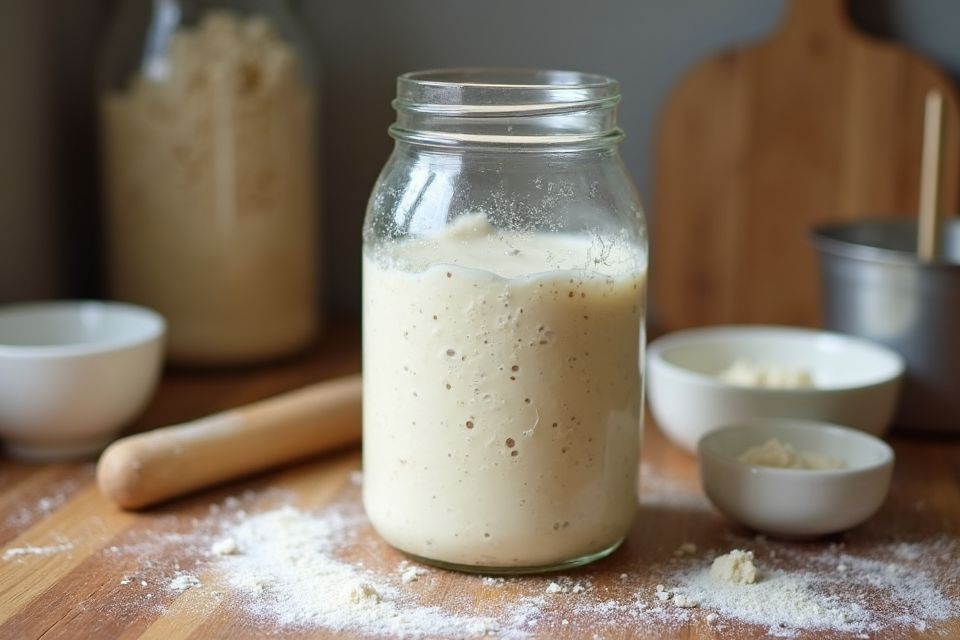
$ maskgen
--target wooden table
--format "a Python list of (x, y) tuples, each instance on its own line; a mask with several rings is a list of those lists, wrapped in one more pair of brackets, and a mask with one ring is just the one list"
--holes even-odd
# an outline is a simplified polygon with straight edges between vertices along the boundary
[[(411, 563), (380, 541), (364, 519), (360, 499), (359, 446), (310, 459), (142, 512), (120, 511), (100, 494), (94, 482), (95, 461), (37, 464), (0, 457), (0, 638), (255, 638), (367, 638), (390, 625), (369, 615), (392, 606), (394, 630), (404, 629), (408, 637), (668, 638), (763, 637), (825, 638), (883, 638), (960, 637), (960, 441), (891, 437), (898, 459), (890, 498), (877, 516), (860, 528), (829, 539), (803, 542), (768, 539), (737, 526), (712, 509), (699, 488), (695, 460), (666, 441), (648, 419), (640, 474), (642, 507), (627, 541), (613, 556), (577, 571), (521, 578), (496, 578), (452, 573)], [(130, 432), (188, 420), (331, 377), (359, 371), (360, 328), (354, 319), (333, 319), (321, 344), (302, 357), (253, 369), (224, 372), (167, 371), (155, 400)], [(332, 592), (303, 593), (323, 576), (306, 576), (295, 594), (292, 567), (275, 567), (278, 580), (251, 586), (231, 580), (244, 558), (222, 548), (233, 532), (259, 515), (278, 513), (288, 504), (300, 522), (336, 523), (335, 546), (323, 552), (339, 573), (333, 579), (373, 588), (347, 591), (343, 602), (319, 602)], [(715, 557), (735, 549), (752, 551), (762, 579), (738, 595), (732, 586), (710, 591), (707, 571)], [(791, 583), (802, 590), (802, 604), (822, 607), (802, 621), (778, 598)], [(815, 629), (832, 606), (850, 622)], [(304, 607), (320, 607), (313, 620), (292, 621)], [(380, 609), (358, 607), (368, 595)], [(756, 615), (749, 610), (765, 603), (774, 608)]]

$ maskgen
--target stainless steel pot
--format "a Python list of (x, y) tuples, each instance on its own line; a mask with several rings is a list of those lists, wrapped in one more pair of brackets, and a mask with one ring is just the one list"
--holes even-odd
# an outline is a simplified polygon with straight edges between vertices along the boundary
[(906, 360), (907, 368), (903, 393), (894, 423), (894, 429), (943, 434), (960, 434), (960, 218), (949, 218), (942, 224), (940, 256), (932, 261), (921, 261), (916, 254), (918, 224), (912, 219), (890, 219), (849, 222), (818, 227), (812, 231), (812, 241), (818, 250), (825, 326), (831, 330), (857, 335), (886, 345), (900, 353)]

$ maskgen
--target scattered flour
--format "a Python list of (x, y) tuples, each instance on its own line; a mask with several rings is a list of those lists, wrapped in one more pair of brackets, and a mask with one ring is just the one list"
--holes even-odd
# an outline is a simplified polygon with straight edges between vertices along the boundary
[(678, 593), (674, 595), (674, 602), (676, 606), (683, 608), (693, 608), (699, 606), (699, 602), (696, 600), (682, 593)]
[(25, 504), (11, 511), (4, 519), (3, 524), (17, 528), (26, 528), (32, 523), (49, 515), (66, 503), (69, 498), (80, 490), (83, 485), (83, 480), (88, 477), (92, 478), (94, 474), (94, 464), (83, 464), (79, 470), (80, 478), (70, 478), (57, 480), (45, 488), (45, 495), (41, 495), (31, 504)]
[(585, 592), (592, 588), (589, 582), (579, 581), (567, 576), (553, 576), (546, 588), (546, 593), (572, 593), (577, 594)]
[[(249, 594), (243, 605), (247, 613), (282, 626), (319, 627), (333, 631), (353, 631), (376, 637), (401, 636), (409, 638), (493, 636), (506, 639), (550, 636), (552, 631), (583, 626), (602, 632), (605, 628), (672, 629), (679, 632), (697, 619), (733, 635), (759, 625), (772, 637), (863, 637), (893, 628), (918, 629), (960, 614), (960, 605), (944, 594), (939, 583), (960, 581), (960, 568), (954, 567), (948, 579), (927, 563), (933, 544), (896, 543), (875, 548), (875, 557), (849, 553), (843, 545), (825, 543), (814, 546), (769, 541), (762, 537), (738, 540), (738, 548), (719, 554), (688, 541), (657, 559), (641, 559), (609, 587), (601, 569), (589, 568), (574, 573), (521, 578), (468, 576), (436, 571), (405, 559), (392, 570), (378, 570), (340, 558), (363, 539), (359, 531), (369, 525), (362, 513), (329, 507), (317, 513), (285, 507), (246, 517), (222, 533), (237, 542), (237, 553), (214, 560), (234, 589)], [(487, 605), (449, 600), (447, 587), (438, 605), (429, 605), (436, 577), (476, 583), (471, 588), (504, 590)], [(939, 556), (948, 561), (960, 550), (955, 540), (941, 539)], [(647, 585), (652, 576), (660, 576), (654, 590)]]
[[(682, 637), (699, 624), (721, 637), (836, 638), (910, 637), (940, 633), (946, 621), (960, 616), (960, 540), (950, 535), (918, 539), (889, 518), (839, 539), (799, 543), (722, 532), (726, 548), (712, 548), (694, 534), (678, 544), (657, 536), (655, 525), (620, 551), (613, 575), (608, 560), (575, 571), (528, 577), (494, 577), (450, 573), (404, 559), (374, 536), (359, 501), (359, 485), (350, 484), (342, 498), (322, 509), (295, 508), (299, 496), (286, 492), (247, 492), (212, 505), (193, 518), (173, 513), (156, 515), (152, 529), (132, 530), (113, 539), (100, 560), (117, 568), (117, 598), (106, 610), (126, 616), (132, 606), (161, 612), (189, 589), (191, 597), (178, 603), (203, 611), (226, 610), (271, 633), (378, 638), (401, 637), (425, 640), (438, 637), (519, 639), (570, 636), (604, 638), (634, 632), (636, 636)], [(722, 526), (691, 492), (665, 478), (658, 483), (654, 471), (647, 468), (642, 517), (683, 517), (695, 533), (700, 525)], [(61, 544), (6, 549), (3, 562), (38, 562), (37, 556), (71, 551), (69, 540)]]
[(413, 637), (432, 636), (468, 637), (500, 631), (500, 623), (489, 617), (453, 614), (438, 607), (418, 604), (401, 587), (427, 574), (428, 570), (410, 565), (399, 574), (382, 574), (337, 558), (336, 553), (352, 530), (362, 523), (356, 518), (335, 510), (313, 515), (288, 506), (247, 517), (229, 531), (229, 535), (237, 544), (237, 553), (218, 557), (218, 565), (231, 587), (252, 596), (246, 600), (247, 611), (285, 626), (319, 626), (336, 631), (358, 629), (372, 635)]
[(236, 542), (233, 538), (224, 538), (214, 543), (211, 547), (211, 552), (215, 555), (219, 556), (232, 555), (238, 552), (238, 546)]
[(9, 560), (18, 556), (35, 555), (48, 555), (61, 552), (70, 551), (73, 547), (72, 543), (67, 542), (61, 544), (42, 546), (35, 546), (29, 545), (22, 547), (18, 547), (7, 549), (2, 556), (2, 560)]
[(399, 571), (402, 583), (408, 583), (416, 581), (421, 577), (426, 575), (430, 572), (425, 568), (421, 566), (413, 564), (407, 561), (403, 561), (398, 566), (398, 573)]
[(174, 578), (168, 583), (168, 588), (175, 591), (183, 591), (192, 588), (202, 587), (202, 584), (196, 576), (186, 573), (178, 572)]
[[(952, 555), (959, 549), (956, 539), (944, 538), (922, 544), (926, 554), (898, 564), (866, 556), (846, 553), (842, 544), (815, 551), (786, 542), (775, 544), (760, 539), (757, 552), (737, 550), (723, 555), (718, 577), (716, 560), (708, 568), (703, 564), (686, 564), (675, 566), (668, 586), (658, 585), (655, 595), (664, 605), (645, 610), (648, 622), (655, 620), (666, 626), (695, 619), (681, 609), (690, 602), (707, 614), (701, 618), (712, 625), (735, 629), (737, 624), (761, 626), (770, 637), (823, 637), (828, 631), (831, 637), (863, 638), (895, 630), (922, 630), (960, 614), (960, 602), (944, 593), (943, 586), (951, 586), (955, 592), (960, 572)], [(914, 545), (891, 544), (874, 548), (876, 555), (886, 558), (902, 553), (909, 556)], [(757, 573), (754, 582), (745, 580), (751, 572), (742, 570), (748, 564), (754, 566), (755, 554), (761, 549), (765, 559), (762, 572), (754, 567)], [(940, 555), (946, 564), (938, 570), (933, 558)], [(844, 571), (831, 571), (841, 565)]]

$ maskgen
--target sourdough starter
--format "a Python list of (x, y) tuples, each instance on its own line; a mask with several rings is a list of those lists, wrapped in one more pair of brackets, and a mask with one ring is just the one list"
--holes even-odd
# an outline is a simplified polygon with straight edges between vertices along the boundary
[(556, 234), (518, 234), (496, 231), (480, 217), (469, 216), (435, 236), (407, 241), (364, 257), (364, 503), (374, 527), (391, 545), (421, 558), (451, 564), (493, 568), (546, 567), (608, 550), (619, 544), (635, 517), (642, 395), (640, 355), (645, 309), (645, 260), (628, 248)]

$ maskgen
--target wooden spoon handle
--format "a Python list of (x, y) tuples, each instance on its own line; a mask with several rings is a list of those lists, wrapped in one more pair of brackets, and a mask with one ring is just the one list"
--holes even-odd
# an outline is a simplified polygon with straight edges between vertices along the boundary
[(298, 459), (359, 441), (361, 433), (361, 378), (358, 374), (315, 384), (242, 407), (225, 411), (193, 421), (157, 429), (123, 438), (111, 444), (101, 455), (97, 468), (97, 482), (102, 492), (120, 506), (129, 509), (143, 508), (193, 491)]
[(921, 168), (918, 233), (918, 252), (921, 260), (931, 260), (937, 257), (939, 249), (939, 199), (943, 128), (943, 96), (938, 90), (934, 89), (929, 91), (926, 97)]

